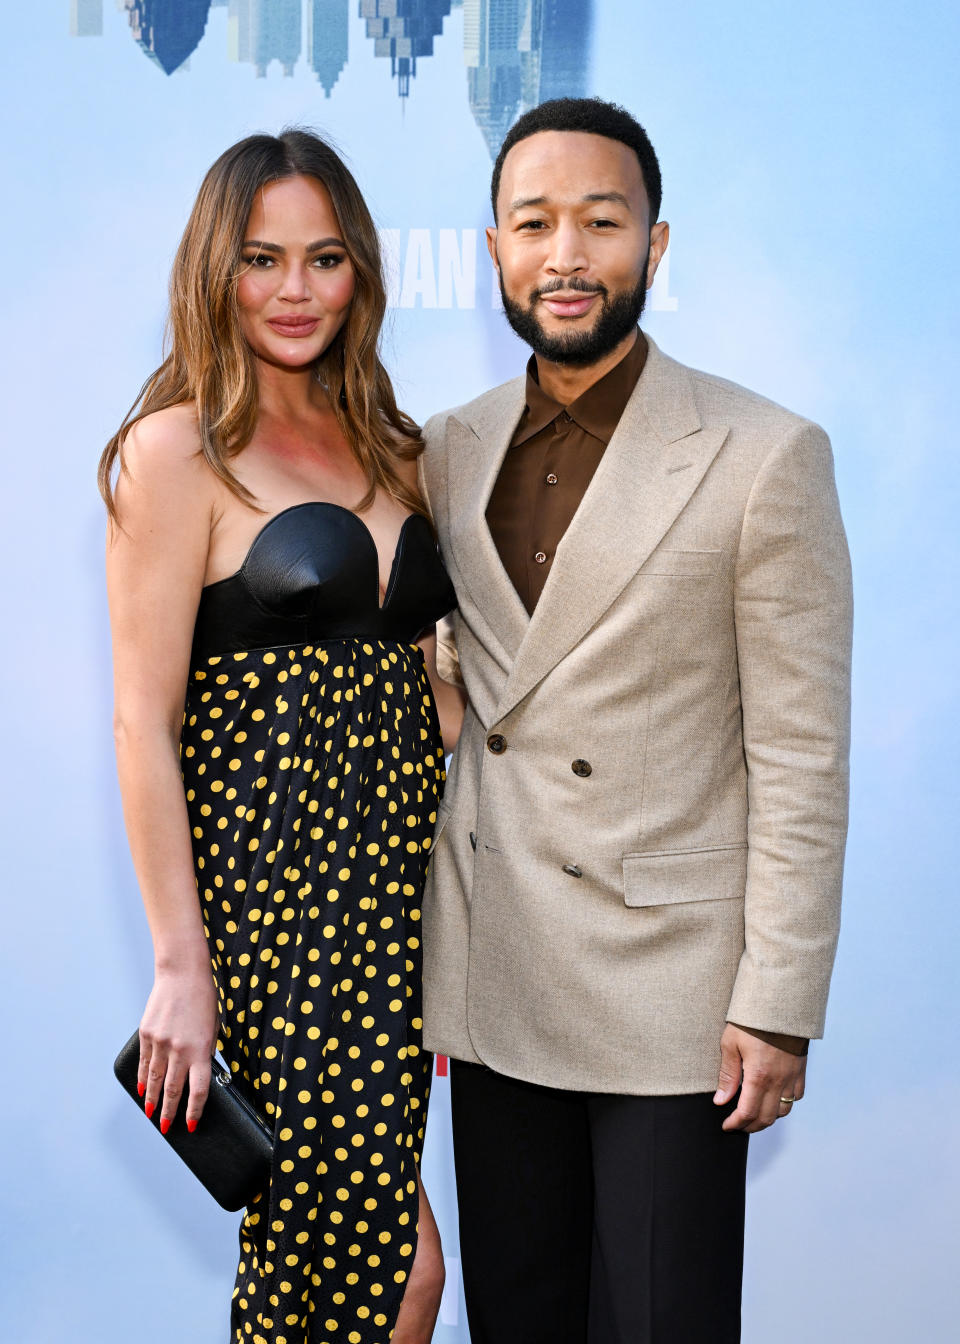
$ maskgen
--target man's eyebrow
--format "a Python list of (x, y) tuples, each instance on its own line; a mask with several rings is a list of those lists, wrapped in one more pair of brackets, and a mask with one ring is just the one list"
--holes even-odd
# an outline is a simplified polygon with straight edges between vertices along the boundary
[[(589, 204), (604, 202), (619, 204), (629, 209), (630, 203), (625, 195), (617, 191), (588, 193), (581, 198), (581, 203)], [(542, 196), (519, 198), (510, 203), (509, 212), (514, 213), (526, 208), (531, 208), (548, 204), (548, 197)]]
[(630, 204), (626, 196), (618, 191), (591, 193), (582, 198), (583, 202), (587, 203), (608, 202), (620, 204), (629, 209)]
[[(261, 251), (284, 255), (285, 249), (280, 245), (250, 238), (243, 243), (244, 248), (257, 249)], [(345, 246), (341, 239), (332, 236), (309, 243), (305, 250), (309, 253), (334, 245), (341, 247)]]
[(549, 198), (542, 196), (521, 198), (515, 199), (510, 205), (509, 212), (512, 213), (528, 208), (545, 204)]

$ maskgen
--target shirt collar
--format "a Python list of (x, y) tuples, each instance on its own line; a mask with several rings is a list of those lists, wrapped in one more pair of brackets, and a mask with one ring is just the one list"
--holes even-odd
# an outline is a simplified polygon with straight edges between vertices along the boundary
[(642, 372), (646, 360), (647, 346), (643, 333), (638, 330), (636, 342), (620, 362), (566, 408), (544, 392), (538, 381), (535, 355), (528, 360), (526, 382), (526, 407), (523, 420), (513, 439), (513, 446), (521, 444), (540, 432), (565, 410), (573, 421), (584, 431), (605, 444), (609, 442)]

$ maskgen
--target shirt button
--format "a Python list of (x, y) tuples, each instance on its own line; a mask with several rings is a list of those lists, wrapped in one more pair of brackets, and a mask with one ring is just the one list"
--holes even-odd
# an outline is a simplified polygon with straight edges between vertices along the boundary
[(576, 878), (582, 878), (582, 871), (577, 865), (570, 863), (566, 863), (562, 865), (562, 871), (566, 874)]
[(505, 737), (503, 735), (494, 733), (490, 735), (487, 740), (488, 749), (495, 754), (501, 754), (506, 750), (507, 744)]
[(536, 563), (542, 565), (547, 561), (547, 557), (546, 553), (542, 551), (537, 551), (534, 556)]
[(551, 471), (546, 477), (546, 483), (552, 486), (558, 484), (558, 478), (556, 474)]
[(592, 768), (589, 762), (583, 759), (579, 758), (572, 762), (572, 769), (575, 775), (582, 778), (586, 778), (592, 774)]

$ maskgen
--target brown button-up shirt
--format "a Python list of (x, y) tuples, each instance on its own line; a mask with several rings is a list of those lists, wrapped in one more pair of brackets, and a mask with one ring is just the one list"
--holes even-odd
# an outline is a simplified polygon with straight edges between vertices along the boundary
[(538, 384), (536, 358), (532, 356), (527, 367), (526, 408), (516, 429), (488, 505), (486, 519), (505, 568), (528, 612), (532, 613), (546, 583), (558, 546), (582, 500), (643, 369), (648, 347), (640, 333), (634, 345), (619, 363), (566, 408), (547, 395)]
[[(639, 330), (635, 343), (621, 361), (568, 406), (562, 406), (546, 394), (538, 383), (536, 359), (532, 355), (527, 367), (526, 407), (515, 431), (490, 498), (485, 516), (502, 563), (528, 612), (532, 614), (541, 595), (559, 545), (580, 504), (645, 365), (648, 345)], [(807, 1042), (801, 1038), (743, 1027), (754, 1036), (793, 1054), (806, 1054)]]

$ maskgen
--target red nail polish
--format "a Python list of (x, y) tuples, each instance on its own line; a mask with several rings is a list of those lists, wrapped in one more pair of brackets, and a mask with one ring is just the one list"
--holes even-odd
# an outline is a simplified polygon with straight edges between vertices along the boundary
[(152, 1117), (155, 1107), (153, 1102), (149, 1101), (145, 1103), (145, 1112), (148, 1119)]
[(171, 1121), (168, 1117), (163, 1117), (160, 1122), (160, 1130), (163, 1135), (167, 1134), (171, 1126)]
[(145, 1093), (146, 1088), (144, 1083), (138, 1081), (137, 1088), (138, 1096), (143, 1097)]
[(195, 1132), (197, 1128), (198, 1124), (198, 1119), (191, 1118), (186, 1122), (188, 1130), (191, 1134)]

